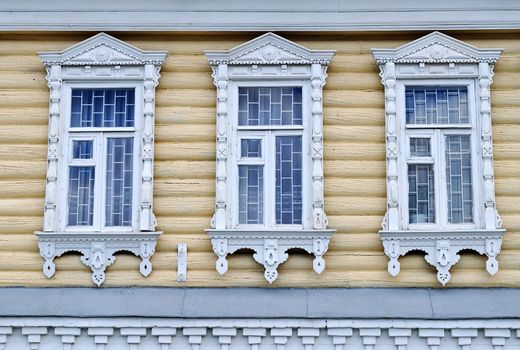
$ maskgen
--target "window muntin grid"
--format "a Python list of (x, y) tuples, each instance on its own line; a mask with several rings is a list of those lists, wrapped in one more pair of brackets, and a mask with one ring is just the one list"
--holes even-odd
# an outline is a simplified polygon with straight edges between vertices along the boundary
[(409, 186), (408, 195), (409, 223), (413, 224), (422, 223), (435, 223), (435, 197), (434, 174), (433, 164), (408, 164), (408, 182)]
[(302, 87), (238, 87), (238, 125), (244, 126), (277, 125), (302, 125), (303, 121), (302, 112)]
[(264, 224), (264, 217), (263, 208), (264, 204), (263, 200), (264, 196), (264, 176), (263, 178), (264, 169), (263, 165), (238, 165), (239, 185), (239, 224)]
[(133, 185), (133, 137), (127, 138), (107, 138), (106, 175), (105, 210), (105, 226), (132, 226), (132, 207)]
[(75, 159), (92, 159), (93, 157), (93, 153), (94, 149), (93, 142), (92, 140), (73, 140), (73, 145), (72, 158)]
[(275, 202), (276, 208), (276, 224), (302, 224), (302, 136), (278, 136), (276, 139), (276, 198)]
[(405, 91), (406, 111), (406, 124), (467, 124), (470, 122), (469, 113), (468, 88), (464, 86), (454, 87), (455, 86), (445, 87), (440, 86), (420, 87), (407, 86)]
[(262, 140), (260, 139), (242, 139), (241, 142), (241, 157), (248, 158), (261, 158), (262, 156)]
[(95, 167), (91, 166), (81, 167), (73, 167), (75, 166), (69, 168), (69, 180), (68, 203), (68, 226), (93, 226), (94, 205)]
[(79, 89), (73, 88), (71, 94), (71, 127), (134, 127), (135, 89), (131, 88), (107, 89), (89, 89), (83, 88)]
[(410, 156), (413, 157), (430, 157), (431, 155), (431, 145), (430, 138), (410, 138)]
[(446, 150), (445, 154), (446, 168), (446, 176), (448, 200), (448, 222), (452, 224), (469, 223), (473, 222), (472, 176), (471, 161), (471, 144), (469, 135), (446, 135)]

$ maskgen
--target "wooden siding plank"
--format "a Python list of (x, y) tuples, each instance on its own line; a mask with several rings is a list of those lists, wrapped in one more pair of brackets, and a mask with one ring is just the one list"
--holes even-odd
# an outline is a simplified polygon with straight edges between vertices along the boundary
[[(434, 268), (426, 263), (421, 252), (401, 258), (401, 274), (394, 279), (386, 271), (387, 262), (378, 233), (386, 206), (386, 170), (384, 136), (385, 131), (383, 88), (370, 49), (376, 47), (396, 47), (418, 37), (423, 33), (395, 34), (309, 34), (291, 33), (286, 37), (314, 49), (336, 49), (324, 93), (325, 203), (330, 227), (337, 229), (326, 256), (327, 268), (321, 276), (312, 271), (312, 256), (295, 251), (279, 269), (280, 275), (272, 287), (439, 287)], [(149, 278), (142, 278), (138, 271), (139, 259), (129, 254), (119, 254), (116, 263), (108, 268), (105, 286), (177, 286), (266, 287), (262, 266), (254, 262), (250, 253), (235, 253), (229, 258), (230, 270), (222, 277), (213, 269), (216, 258), (204, 229), (209, 228), (214, 208), (215, 158), (215, 90), (204, 50), (230, 48), (256, 36), (252, 33), (201, 34), (121, 33), (117, 37), (145, 49), (170, 51), (157, 89), (154, 184), (154, 203), (159, 229), (165, 231), (158, 241), (156, 253), (152, 259), (154, 271)], [(0, 91), (0, 264), (0, 286), (91, 286), (91, 272), (80, 263), (78, 254), (68, 254), (57, 260), (57, 273), (53, 279), (46, 279), (41, 272), (42, 264), (34, 231), (41, 229), (46, 165), (47, 126), (49, 94), (45, 79), (45, 72), (36, 51), (61, 50), (88, 37), (89, 33), (30, 34), (0, 34), (0, 72), (4, 78)], [(495, 70), (492, 100), (497, 205), (507, 231), (499, 258), (500, 270), (493, 278), (485, 272), (485, 257), (463, 253), (463, 259), (453, 267), (449, 287), (515, 287), (520, 281), (520, 128), (518, 109), (520, 105), (520, 40), (513, 35), (459, 33), (454, 36), (480, 47), (502, 47), (506, 49)], [(180, 241), (188, 244), (188, 281), (182, 284), (175, 281), (177, 245)]]

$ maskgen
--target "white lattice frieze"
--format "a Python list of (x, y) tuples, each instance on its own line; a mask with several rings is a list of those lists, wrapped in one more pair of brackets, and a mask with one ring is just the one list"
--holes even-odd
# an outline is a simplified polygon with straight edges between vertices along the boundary
[[(492, 136), (491, 127), (490, 87), (494, 65), (500, 57), (501, 49), (479, 49), (437, 31), (395, 49), (373, 49), (372, 53), (381, 70), (380, 74), (385, 90), (387, 208), (380, 233), (389, 261), (388, 272), (395, 277), (400, 271), (398, 258), (413, 249), (427, 252), (426, 260), (437, 269), (437, 278), (444, 286), (450, 279), (450, 269), (460, 258), (458, 251), (465, 249), (474, 250), (489, 257), (485, 267), (492, 276), (498, 271), (497, 255), (500, 251), (501, 241), (504, 231), (496, 206), (494, 187)], [(407, 85), (421, 85), (440, 86), (460, 84), (470, 87), (468, 91), (475, 87), (468, 102), (473, 112), (470, 123), (466, 128), (466, 133), (472, 133), (471, 151), (476, 161), (472, 161), (473, 196), (472, 221), (467, 227), (450, 224), (440, 208), (436, 208), (437, 215), (434, 221), (422, 226), (410, 221), (408, 216), (407, 141), (415, 131), (438, 129), (435, 125), (415, 125), (421, 128), (414, 131), (406, 125), (404, 92)], [(443, 164), (438, 154), (431, 154), (436, 163)], [(442, 199), (443, 194), (436, 187), (435, 195)], [(446, 206), (444, 201), (436, 199), (442, 206)], [(438, 186), (447, 187), (445, 183)], [(443, 179), (436, 182), (448, 181)]]
[(165, 57), (165, 53), (161, 51), (144, 51), (104, 33), (100, 33), (92, 37), (60, 52), (44, 52), (40, 53), (43, 63), (47, 66), (59, 65), (60, 66), (104, 66), (145, 65), (147, 64), (160, 65), (164, 62)]
[(55, 274), (56, 270), (54, 259), (62, 255), (67, 252), (73, 251), (82, 254), (81, 259), (82, 263), (92, 269), (92, 281), (99, 286), (105, 281), (105, 269), (115, 262), (115, 253), (122, 251), (130, 252), (142, 259), (140, 266), (140, 271), (143, 276), (148, 276), (152, 271), (152, 266), (150, 259), (155, 251), (156, 241), (161, 232), (131, 233), (109, 233), (95, 234), (73, 233), (60, 233), (38, 232), (40, 254), (45, 260), (43, 267), (43, 272), (47, 278), (51, 278)]
[(229, 66), (229, 76), (233, 79), (263, 79), (271, 77), (300, 78), (309, 78), (311, 73), (309, 65), (287, 65), (266, 65), (244, 66)]
[(411, 319), (284, 319), (263, 318), (257, 319), (217, 319), (197, 318), (193, 319), (171, 318), (121, 317), (35, 317), (0, 317), (0, 334), (5, 334), (7, 340), (0, 344), (1, 350), (36, 349), (46, 350), (83, 348), (103, 350), (129, 349), (133, 350), (158, 349), (226, 350), (235, 348), (246, 349), (292, 350), (329, 349), (339, 350), (356, 349), (371, 350), (375, 349), (418, 350), (460, 349), (465, 350), (473, 347), (484, 350), (511, 350), (519, 348), (520, 340), (517, 336), (519, 319), (453, 319), (445, 320)]
[(451, 279), (450, 268), (460, 260), (459, 252), (462, 250), (472, 250), (482, 255), (487, 255), (486, 269), (490, 275), (494, 275), (498, 270), (498, 263), (496, 258), (501, 249), (502, 236), (505, 230), (480, 230), (478, 231), (462, 231), (434, 232), (412, 231), (400, 231), (394, 232), (384, 231), (380, 233), (384, 248), (385, 253), (390, 259), (388, 266), (388, 272), (393, 276), (399, 275), (400, 269), (399, 257), (406, 255), (408, 252), (418, 250), (426, 253), (425, 260), (437, 269), (437, 280), (444, 285)]
[(217, 65), (221, 64), (230, 65), (287, 65), (306, 65), (314, 63), (328, 65), (334, 55), (334, 51), (330, 50), (310, 50), (273, 33), (267, 33), (263, 35), (230, 50), (222, 51), (206, 51), (206, 55), (211, 65)]
[(253, 256), (256, 262), (263, 265), (265, 269), (264, 275), (269, 284), (275, 281), (278, 276), (277, 267), (289, 258), (287, 251), (294, 248), (302, 249), (315, 257), (313, 263), (313, 269), (318, 273), (322, 273), (325, 267), (325, 263), (323, 256), (328, 249), (330, 239), (335, 230), (277, 231), (261, 231), (211, 230), (206, 230), (210, 236), (214, 251), (218, 257), (216, 264), (217, 271), (221, 274), (227, 273), (228, 264), (226, 259), (227, 255), (235, 252), (240, 249), (252, 249), (255, 253)]
[(396, 49), (374, 49), (373, 51), (376, 62), (381, 65), (388, 62), (392, 62), (401, 64), (410, 63), (480, 63), (478, 62), (496, 63), (501, 53), (501, 49), (480, 49), (444, 34), (439, 32), (433, 32), (427, 35)]

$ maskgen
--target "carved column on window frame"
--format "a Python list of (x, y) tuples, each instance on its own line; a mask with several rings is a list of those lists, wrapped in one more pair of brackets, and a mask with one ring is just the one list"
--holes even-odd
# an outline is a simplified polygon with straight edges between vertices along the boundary
[(484, 207), (485, 213), (484, 217), (486, 229), (494, 229), (502, 227), (502, 222), (496, 209), (494, 185), (493, 154), (491, 123), (490, 90), (490, 86), (492, 81), (493, 72), (493, 68), (488, 62), (479, 62), (479, 70), (478, 81), (480, 88), (480, 94), (479, 98), (482, 130), (482, 147), (483, 169), (484, 195)]
[(155, 230), (156, 222), (153, 212), (153, 192), (152, 188), (153, 174), (153, 161), (154, 121), (155, 111), (154, 109), (155, 89), (158, 84), (159, 74), (160, 67), (150, 64), (146, 64), (144, 68), (144, 91), (143, 122), (142, 165), (142, 181), (140, 211), (140, 230), (145, 231), (151, 231)]
[(58, 176), (59, 148), (59, 122), (61, 111), (60, 105), (61, 101), (61, 90), (62, 86), (61, 73), (61, 66), (57, 65), (53, 65), (47, 68), (47, 79), (50, 90), (49, 122), (48, 133), (48, 163), (46, 179), (45, 207), (44, 208), (44, 231), (52, 232), (58, 230), (58, 221), (59, 215), (57, 212), (57, 201), (59, 192), (57, 186)]
[(386, 137), (387, 181), (387, 212), (383, 221), (382, 226), (383, 230), (395, 231), (399, 229), (398, 187), (398, 134), (396, 111), (396, 80), (395, 63), (388, 62), (381, 66), (381, 72), (382, 82), (385, 88)]
[(312, 172), (312, 183), (313, 229), (326, 229), (328, 222), (327, 216), (324, 211), (323, 158), (323, 87), (325, 83), (326, 73), (327, 67), (320, 64), (312, 64), (311, 69), (311, 90), (312, 106), (311, 110), (312, 114), (312, 140), (311, 144)]
[(217, 132), (216, 141), (217, 145), (216, 150), (216, 188), (215, 211), (214, 215), (211, 221), (212, 228), (217, 229), (225, 229), (227, 225), (227, 200), (227, 162), (228, 152), (227, 137), (228, 111), (227, 107), (228, 99), (228, 85), (229, 81), (227, 64), (220, 64), (212, 68), (213, 72), (214, 83), (217, 88), (217, 117), (216, 126)]

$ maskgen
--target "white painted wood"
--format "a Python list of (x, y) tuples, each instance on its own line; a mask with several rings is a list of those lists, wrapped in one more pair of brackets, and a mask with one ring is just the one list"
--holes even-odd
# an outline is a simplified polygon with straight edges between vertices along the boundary
[[(217, 90), (217, 113), (216, 188), (215, 213), (211, 222), (212, 229), (206, 230), (212, 239), (213, 248), (218, 257), (216, 268), (221, 275), (228, 270), (226, 256), (242, 248), (255, 250), (254, 259), (265, 267), (264, 277), (271, 283), (278, 277), (277, 267), (288, 258), (287, 250), (291, 248), (302, 248), (315, 256), (313, 267), (318, 274), (326, 268), (322, 256), (327, 250), (332, 230), (325, 230), (328, 222), (324, 210), (323, 169), (323, 87), (326, 77), (326, 69), (335, 52), (328, 50), (310, 50), (272, 33), (268, 33), (227, 51), (205, 51), (212, 68)], [(272, 151), (262, 153), (274, 155), (274, 134), (290, 135), (302, 135), (303, 174), (302, 183), (303, 208), (302, 225), (275, 225), (274, 212), (274, 198), (275, 178), (269, 174), (274, 174), (274, 156), (254, 161), (265, 166), (265, 189), (264, 212), (266, 216), (262, 225), (238, 225), (238, 194), (235, 187), (238, 182), (237, 165), (241, 162), (239, 148), (241, 138), (255, 137), (263, 140), (263, 147)], [(238, 86), (301, 86), (303, 98), (303, 126), (252, 128), (238, 126)]]
[(183, 329), (183, 335), (188, 337), (188, 342), (191, 346), (191, 350), (199, 350), (200, 347), (202, 342), (202, 338), (207, 335), (207, 329), (204, 327), (189, 327)]
[(22, 327), (21, 331), (23, 331), (21, 333), (27, 337), (27, 341), (29, 344), (31, 350), (38, 350), (41, 340), (42, 336), (47, 335), (48, 331), (47, 327), (38, 327), (32, 326), (34, 327)]
[(72, 350), (72, 348), (75, 342), (76, 338), (76, 337), (80, 336), (81, 332), (81, 328), (77, 327), (57, 327), (54, 329), (54, 333), (61, 336), (61, 341), (63, 345), (63, 350)]
[[(156, 240), (159, 233), (155, 232), (156, 222), (153, 212), (153, 146), (155, 90), (158, 83), (160, 68), (166, 57), (166, 52), (141, 50), (106, 34), (101, 33), (59, 52), (43, 52), (39, 54), (48, 72), (47, 78), (50, 89), (48, 163), (43, 232), (38, 232), (40, 252), (45, 261), (43, 271), (46, 277), (51, 278), (55, 272), (54, 258), (68, 251), (78, 251), (84, 254), (81, 261), (93, 270), (92, 280), (99, 286), (105, 279), (105, 269), (115, 261), (114, 253), (123, 250), (130, 251), (141, 257), (140, 271), (143, 276), (148, 276), (152, 270), (150, 259), (154, 252)], [(135, 89), (135, 127), (122, 130), (105, 130), (77, 135), (70, 126), (71, 87), (97, 88), (130, 87)], [(101, 170), (106, 162), (102, 148), (108, 134), (112, 137), (129, 136), (134, 138), (133, 194), (132, 227), (104, 227), (103, 198), (105, 194), (105, 177)], [(73, 138), (79, 139), (87, 137), (95, 141), (96, 180), (95, 191), (97, 199), (94, 208), (94, 224), (88, 227), (67, 227), (68, 166), (74, 162), (71, 158), (70, 143)]]
[[(437, 268), (437, 279), (444, 285), (451, 279), (450, 268), (461, 259), (457, 252), (464, 249), (471, 249), (487, 256), (486, 270), (493, 276), (498, 270), (497, 256), (500, 250), (504, 230), (495, 204), (489, 87), (494, 65), (500, 57), (501, 49), (480, 49), (438, 32), (434, 32), (396, 49), (373, 49), (372, 53), (381, 70), (382, 83), (385, 87), (387, 188), (387, 209), (380, 233), (386, 254), (390, 259), (387, 270), (394, 277), (400, 272), (399, 257), (414, 249), (426, 252), (426, 261)], [(405, 121), (405, 87), (411, 85), (441, 86), (457, 84), (467, 86), (470, 115), (475, 117), (471, 125), (445, 126), (441, 129), (416, 126), (408, 127)], [(449, 224), (446, 211), (447, 201), (444, 150), (441, 135), (471, 135), (473, 220), (472, 224)], [(431, 136), (435, 178), (436, 216), (435, 224), (409, 224), (407, 164), (409, 137)]]
[(177, 281), (180, 282), (185, 282), (187, 279), (187, 255), (188, 251), (187, 244), (185, 243), (179, 243), (178, 245), (177, 256)]
[(166, 350), (170, 349), (173, 339), (177, 332), (177, 329), (172, 327), (153, 327), (151, 330), (151, 335), (157, 337), (157, 341), (160, 345), (161, 346), (161, 350)]
[(520, 345), (516, 330), (520, 327), (520, 319), (429, 320), (421, 319), (305, 319), (300, 318), (284, 319), (261, 318), (257, 319), (154, 318), (128, 317), (107, 318), (103, 317), (36, 317), (0, 317), (0, 332), (7, 334), (4, 350), (33, 349), (48, 350), (60, 348), (69, 349), (95, 348), (101, 350), (188, 349), (218, 350), (240, 348), (272, 350), (349, 349), (365, 349), (397, 350), (410, 349), (419, 350), (436, 350), (444, 348), (466, 350), (474, 347), (483, 350), (516, 350)]

